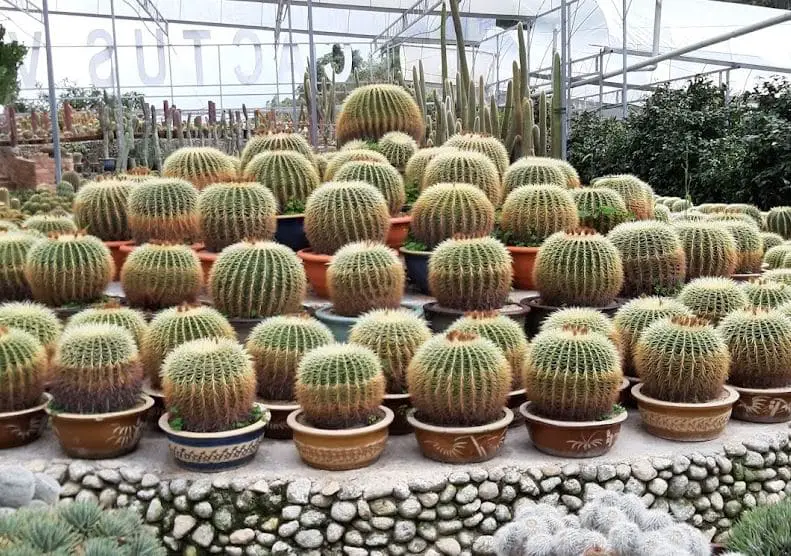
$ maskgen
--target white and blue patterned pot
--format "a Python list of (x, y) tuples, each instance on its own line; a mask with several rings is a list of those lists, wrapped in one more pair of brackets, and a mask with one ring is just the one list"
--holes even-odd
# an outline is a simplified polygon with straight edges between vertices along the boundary
[(266, 427), (271, 417), (270, 412), (258, 403), (262, 413), (262, 419), (243, 428), (213, 433), (200, 433), (174, 430), (168, 423), (170, 419), (169, 413), (163, 414), (159, 420), (159, 426), (167, 436), (169, 443), (169, 451), (180, 465), (189, 470), (208, 473), (228, 470), (244, 465), (255, 457)]

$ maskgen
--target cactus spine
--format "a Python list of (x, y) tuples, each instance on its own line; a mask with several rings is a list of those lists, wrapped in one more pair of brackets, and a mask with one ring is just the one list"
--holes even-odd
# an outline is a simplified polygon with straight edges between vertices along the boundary
[(245, 166), (244, 179), (258, 182), (273, 193), (282, 212), (290, 201), (304, 202), (310, 194), (320, 184), (320, 177), (315, 167), (308, 158), (296, 151), (266, 151), (257, 155)]
[(555, 185), (559, 187), (566, 188), (568, 183), (565, 175), (558, 164), (553, 160), (542, 157), (530, 156), (526, 156), (518, 160), (509, 167), (505, 172), (503, 178), (503, 184), (506, 194), (521, 186), (530, 185)]
[(503, 193), (499, 175), (496, 167), (486, 155), (480, 153), (460, 151), (454, 150), (440, 153), (431, 159), (427, 165), (424, 174), (421, 189), (424, 190), (430, 186), (439, 183), (465, 183), (473, 185), (481, 189), (494, 206), (499, 206)]
[(418, 150), (418, 145), (410, 135), (397, 131), (389, 132), (382, 136), (378, 143), (379, 150), (388, 160), (391, 165), (400, 171), (403, 171), (408, 161)]
[(729, 277), (734, 273), (738, 260), (736, 244), (732, 236), (721, 224), (709, 222), (675, 223), (675, 227), (685, 252), (687, 267), (687, 280), (707, 276), (716, 276)]
[(195, 301), (203, 285), (203, 271), (197, 254), (187, 245), (157, 244), (151, 243), (142, 245), (129, 254), (121, 270), (120, 281), (128, 302), (132, 305), (149, 309), (157, 309), (182, 303)]
[(211, 185), (200, 193), (197, 208), (199, 213), (201, 234), (207, 250), (217, 252), (228, 246), (246, 239), (269, 240), (273, 238), (276, 227), (276, 217), (278, 210), (278, 203), (270, 190), (257, 183), (229, 183)]
[(484, 237), (491, 233), (495, 224), (495, 208), (482, 191), (474, 186), (467, 184), (440, 183), (427, 188), (419, 195), (412, 208), (411, 234), (431, 250), (438, 244), (459, 234), (468, 237)]
[(580, 220), (580, 225), (596, 229), (601, 234), (607, 234), (618, 225), (630, 220), (630, 216), (623, 198), (618, 192), (608, 188), (592, 187), (585, 187), (573, 191), (572, 195), (576, 203)]
[(118, 241), (129, 240), (132, 236), (128, 225), (127, 208), (127, 200), (133, 186), (130, 182), (113, 180), (88, 183), (80, 189), (75, 198), (73, 209), (76, 225), (87, 232), (105, 241)]
[(81, 311), (70, 318), (68, 322), (68, 327), (72, 327), (87, 324), (106, 324), (119, 326), (129, 332), (133, 337), (138, 348), (142, 345), (143, 338), (148, 329), (144, 315), (139, 311), (126, 307), (122, 306), (116, 301), (110, 301), (100, 306), (94, 307)]
[(359, 181), (368, 183), (381, 192), (387, 202), (390, 215), (395, 216), (402, 212), (406, 198), (406, 194), (403, 179), (397, 170), (392, 165), (369, 161), (351, 161), (343, 165), (334, 176), (337, 181)]
[(377, 141), (389, 132), (399, 131), (411, 136), (418, 144), (424, 140), (425, 124), (420, 108), (412, 97), (402, 86), (383, 84), (376, 84), (355, 88), (344, 102), (336, 124), (336, 135), (339, 146), (353, 139), (366, 139)]
[(0, 233), (0, 300), (20, 300), (30, 298), (32, 294), (24, 275), (24, 270), (27, 253), (39, 239), (31, 234), (19, 232)]
[(693, 280), (684, 287), (679, 294), (677, 299), (691, 310), (697, 317), (709, 320), (715, 327), (721, 318), (734, 311), (745, 308), (749, 301), (743, 289), (734, 281), (726, 278), (716, 277), (706, 277)]
[(152, 179), (136, 185), (129, 194), (127, 214), (132, 236), (139, 244), (153, 239), (163, 241), (188, 242), (199, 237), (198, 191), (187, 181), (174, 179)]
[(767, 215), (766, 220), (766, 229), (781, 236), (786, 240), (791, 240), (791, 206), (779, 206), (771, 209)]
[(510, 192), (503, 203), (500, 223), (500, 227), (508, 236), (509, 240), (535, 246), (539, 245), (552, 234), (559, 231), (576, 228), (578, 224), (577, 210), (573, 199), (569, 192), (563, 188), (553, 185), (535, 185), (533, 186), (520, 186)]
[(218, 149), (206, 147), (189, 147), (176, 150), (165, 159), (162, 172), (165, 177), (187, 180), (200, 190), (210, 184), (231, 181), (237, 177), (237, 169), (231, 158)]
[(47, 355), (43, 346), (33, 335), (20, 329), (0, 325), (0, 414), (26, 409), (31, 407), (39, 401), (44, 390), (44, 379), (47, 369)]

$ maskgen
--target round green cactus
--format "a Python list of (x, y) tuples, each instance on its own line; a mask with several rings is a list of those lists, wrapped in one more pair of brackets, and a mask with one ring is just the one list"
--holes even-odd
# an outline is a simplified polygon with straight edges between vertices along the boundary
[(382, 136), (378, 143), (379, 150), (388, 160), (391, 165), (399, 170), (403, 171), (408, 161), (417, 151), (419, 147), (415, 140), (408, 134), (398, 131), (391, 131)]
[(654, 209), (653, 218), (658, 221), (665, 222), (670, 222), (671, 218), (671, 214), (669, 209), (665, 206), (660, 204), (655, 204)]
[(251, 181), (259, 182), (273, 193), (281, 210), (283, 210), (290, 201), (304, 202), (313, 190), (319, 186), (320, 178), (318, 171), (308, 158), (295, 151), (266, 151), (255, 156), (246, 166), (244, 172), (244, 178)]
[(321, 182), (322, 181), (326, 181), (326, 172), (330, 161), (335, 153), (322, 153), (315, 156), (316, 168)]
[(527, 396), (536, 412), (547, 418), (568, 421), (591, 421), (598, 420), (611, 413), (618, 398), (623, 376), (620, 356), (614, 344), (601, 334), (590, 332), (583, 326), (567, 325), (559, 329), (552, 329), (541, 332), (534, 337), (523, 367), (523, 379)]
[(89, 183), (82, 187), (76, 196), (73, 207), (76, 225), (87, 232), (105, 241), (122, 241), (131, 239), (131, 232), (128, 225), (127, 206), (128, 198), (133, 186), (130, 181), (106, 180), (105, 181)]
[(676, 212), (670, 213), (670, 221), (675, 223), (678, 222), (701, 222), (710, 220), (713, 221), (717, 221), (709, 215), (704, 214), (694, 209), (690, 209), (682, 212)]
[(61, 181), (67, 183), (73, 187), (72, 193), (77, 190), (80, 186), (82, 182), (82, 178), (77, 172), (73, 171), (67, 171), (62, 174)]
[(122, 306), (115, 300), (113, 300), (101, 305), (84, 310), (76, 314), (69, 319), (67, 327), (72, 327), (87, 324), (107, 324), (119, 326), (129, 332), (133, 337), (137, 346), (141, 347), (144, 336), (148, 329), (147, 323), (143, 314), (139, 311), (128, 307)]
[(295, 399), (294, 388), (297, 368), (304, 354), (315, 348), (333, 343), (334, 337), (330, 329), (324, 324), (304, 313), (292, 315), (275, 316), (265, 319), (252, 330), (246, 341), (246, 348), (252, 358), (257, 378), (259, 396), (265, 400), (290, 401)]
[(579, 188), (581, 185), (581, 181), (578, 172), (571, 164), (564, 160), (558, 159), (549, 159), (557, 164), (566, 177), (566, 186), (571, 189)]
[(486, 155), (479, 153), (454, 149), (439, 153), (430, 160), (425, 169), (421, 189), (423, 190), (437, 183), (467, 183), (480, 188), (495, 207), (500, 205), (503, 193), (499, 175), (496, 167)]
[(326, 429), (341, 429), (369, 425), (371, 417), (375, 417), (382, 402), (385, 390), (385, 380), (379, 359), (375, 353), (368, 348), (355, 344), (337, 344), (333, 343), (315, 348), (304, 355), (298, 365), (295, 390), (297, 401), (303, 409), (306, 419), (313, 426)]
[(24, 273), (34, 299), (51, 306), (59, 306), (70, 303), (80, 303), (93, 301), (101, 297), (111, 280), (115, 269), (112, 257), (107, 247), (96, 237), (78, 234), (54, 236), (37, 242), (28, 250)]
[(28, 218), (22, 223), (22, 227), (38, 231), (45, 235), (56, 234), (71, 234), (77, 232), (77, 227), (73, 219), (68, 216), (58, 216), (47, 214), (38, 214)]
[(572, 327), (583, 328), (592, 333), (597, 333), (607, 337), (621, 352), (622, 346), (622, 341), (619, 333), (612, 319), (600, 311), (587, 307), (568, 307), (552, 313), (545, 318), (541, 324), (539, 331), (542, 332), (548, 330), (559, 330), (565, 327)]
[(501, 350), (491, 341), (473, 333), (456, 330), (432, 337), (419, 348), (411, 360), (407, 372), (408, 390), (419, 419), (436, 426), (469, 427), (487, 424), (502, 418), (504, 407), (513, 382), (511, 367)]
[(734, 238), (737, 249), (737, 260), (736, 273), (755, 273), (760, 272), (764, 254), (763, 241), (761, 237), (759, 228), (754, 224), (737, 221), (732, 221), (728, 222), (723, 222), (723, 226), (731, 233)]
[(503, 176), (509, 166), (510, 161), (508, 151), (501, 141), (495, 137), (474, 133), (464, 133), (451, 136), (442, 146), (457, 148), (464, 151), (471, 151), (478, 152), (487, 156), (495, 165), (501, 177)]
[(153, 179), (140, 183), (131, 190), (128, 197), (127, 216), (132, 236), (139, 244), (153, 239), (162, 241), (189, 242), (199, 237), (198, 191), (188, 182), (183, 180), (162, 178), (164, 179)]
[(641, 333), (634, 351), (634, 361), (638, 377), (643, 381), (643, 393), (656, 399), (669, 402), (692, 403), (707, 402), (718, 398), (729, 372), (730, 358), (728, 348), (721, 336), (706, 320), (695, 317), (675, 316), (653, 322)]
[(448, 150), (447, 144), (441, 147), (432, 147), (419, 149), (408, 161), (404, 172), (404, 179), (407, 184), (413, 184), (419, 188), (422, 186), (425, 170), (429, 162), (437, 155)]
[(755, 225), (755, 220), (748, 215), (740, 212), (725, 211), (709, 215), (706, 215), (706, 219), (713, 222), (719, 222), (723, 223), (738, 222), (753, 225)]
[(156, 309), (175, 305), (185, 302), (195, 301), (203, 286), (204, 277), (200, 261), (194, 250), (185, 245), (161, 244), (149, 243), (137, 247), (127, 258), (121, 270), (120, 279), (126, 299), (130, 305), (150, 309)]
[(766, 225), (767, 231), (775, 233), (787, 240), (791, 240), (791, 206), (779, 206), (771, 209), (767, 215), (766, 220)]
[(711, 214), (724, 211), (727, 209), (727, 204), (723, 203), (704, 203), (695, 208), (702, 213), (707, 214)]
[(370, 349), (379, 357), (386, 381), (386, 393), (401, 394), (407, 392), (406, 374), (409, 364), (418, 348), (431, 338), (432, 334), (425, 321), (408, 308), (382, 309), (373, 310), (361, 316), (351, 329), (349, 335), (349, 343), (361, 345)]
[(791, 268), (782, 268), (778, 269), (774, 269), (768, 270), (762, 276), (765, 280), (782, 283), (791, 286)]
[(61, 196), (74, 196), (77, 188), (70, 182), (63, 180), (56, 186), (55, 191), (56, 195)]
[(4, 220), (0, 219), (0, 232), (4, 232), (19, 231), (19, 226), (13, 222), (8, 220)]
[(215, 307), (224, 314), (236, 318), (258, 318), (299, 311), (306, 292), (306, 278), (303, 266), (293, 251), (283, 245), (273, 242), (244, 242), (227, 247), (216, 259), (210, 275), (208, 288)]
[(563, 171), (557, 163), (551, 159), (544, 157), (523, 157), (514, 162), (505, 172), (503, 176), (503, 185), (506, 194), (521, 186), (532, 185), (554, 185), (565, 188), (567, 187), (568, 181)]
[(449, 239), (436, 246), (429, 260), (428, 269), (428, 277), (429, 289), (439, 304), (444, 307), (466, 311), (498, 309), (506, 303), (511, 286), (512, 276), (511, 256), (505, 246), (496, 239), (489, 237), (475, 238)]
[(760, 234), (762, 241), (764, 252), (776, 246), (781, 245), (786, 241), (778, 234), (771, 232), (760, 232)]
[(305, 206), (304, 228), (308, 240), (314, 252), (331, 255), (335, 253), (339, 248), (348, 243), (367, 240), (384, 243), (390, 226), (390, 215), (385, 197), (375, 188), (364, 182), (329, 182), (322, 185), (311, 194)]
[(599, 187), (586, 187), (571, 191), (579, 214), (580, 225), (595, 229), (602, 234), (607, 234), (619, 224), (629, 221), (631, 218), (623, 198), (618, 192), (611, 189)]
[(677, 299), (692, 311), (697, 317), (711, 321), (715, 326), (721, 318), (734, 311), (742, 309), (748, 305), (748, 298), (740, 285), (731, 279), (719, 277), (703, 277), (692, 280), (680, 292)]
[(27, 254), (34, 244), (40, 239), (31, 234), (20, 232), (5, 232), (0, 234), (0, 300), (20, 300), (30, 298), (32, 294), (24, 275), (24, 270)]
[(53, 364), (53, 378), (50, 391), (54, 398), (53, 405), (60, 410), (71, 413), (90, 414), (122, 411), (134, 407), (139, 401), (143, 378), (143, 369), (137, 347), (131, 334), (121, 327), (107, 324), (85, 324), (80, 326), (70, 327), (63, 332)]
[(299, 153), (313, 163), (314, 159), (314, 155), (313, 150), (308, 141), (301, 134), (295, 133), (279, 133), (267, 135), (257, 135), (252, 137), (246, 144), (242, 152), (240, 162), (240, 172), (245, 172), (250, 161), (257, 155), (266, 151), (291, 151)]
[(402, 212), (406, 198), (404, 183), (400, 173), (390, 164), (368, 161), (351, 161), (343, 165), (334, 176), (337, 181), (360, 181), (368, 183), (381, 192), (387, 202), (390, 215), (395, 216)]
[(0, 326), (21, 329), (32, 335), (43, 345), (50, 356), (54, 353), (63, 328), (60, 321), (53, 311), (41, 304), (25, 301), (10, 302), (0, 305)]
[(347, 142), (340, 147), (341, 151), (352, 150), (369, 149), (369, 144), (366, 140), (356, 139)]
[(500, 228), (507, 236), (509, 241), (519, 242), (534, 246), (540, 245), (547, 237), (558, 231), (576, 228), (579, 224), (577, 209), (572, 196), (566, 189), (555, 185), (533, 185), (517, 187), (510, 192), (503, 203), (500, 224)]
[(788, 242), (772, 247), (766, 250), (764, 254), (763, 262), (768, 265), (768, 269), (782, 268), (785, 259), (787, 255), (791, 254), (791, 242)]
[(183, 147), (170, 154), (163, 163), (162, 176), (185, 180), (193, 184), (196, 188), (201, 189), (210, 184), (231, 181), (237, 177), (237, 168), (231, 157), (217, 149), (209, 147)]
[(748, 304), (753, 307), (765, 309), (772, 309), (791, 301), (791, 286), (780, 282), (763, 279), (759, 279), (743, 283), (741, 288), (746, 296)]
[(356, 161), (368, 161), (389, 164), (387, 158), (379, 152), (368, 149), (352, 149), (348, 150), (344, 150), (334, 153), (332, 158), (329, 162), (323, 176), (325, 181), (331, 181), (342, 166), (349, 162)]
[(278, 204), (271, 191), (258, 183), (240, 183), (213, 184), (201, 192), (198, 201), (201, 235), (207, 250), (217, 252), (232, 244), (245, 240), (269, 240), (274, 237)]
[(728, 204), (725, 210), (728, 212), (733, 212), (745, 214), (753, 219), (753, 223), (760, 227), (762, 225), (763, 219), (761, 212), (755, 205), (743, 203)]
[(374, 84), (355, 88), (345, 99), (336, 123), (336, 136), (337, 144), (342, 145), (351, 140), (358, 139), (377, 141), (389, 132), (398, 131), (406, 133), (419, 143), (422, 142), (425, 132), (425, 123), (420, 109), (411, 94), (403, 87), (387, 84)]
[(628, 211), (638, 220), (651, 219), (653, 216), (653, 191), (649, 185), (633, 175), (625, 174), (603, 177), (597, 179), (590, 184), (596, 187), (604, 187), (612, 189), (618, 192), (623, 198)]
[(472, 237), (482, 237), (490, 235), (495, 225), (495, 209), (482, 190), (472, 185), (464, 184), (438, 183), (421, 192), (412, 207), (410, 231), (415, 239), (432, 249), (438, 244), (457, 235)]
[(549, 237), (539, 249), (534, 269), (534, 278), (544, 304), (555, 306), (574, 305), (594, 307), (603, 307), (612, 303), (623, 287), (624, 281), (624, 272), (620, 254), (616, 248), (607, 238), (586, 228), (568, 232), (558, 232)]
[(160, 368), (166, 355), (177, 346), (193, 340), (205, 338), (221, 338), (236, 339), (236, 333), (225, 317), (216, 310), (210, 307), (198, 305), (183, 305), (160, 311), (150, 322), (148, 332), (145, 336), (141, 347), (141, 354), (145, 370), (152, 387), (156, 389), (160, 387)]
[(673, 202), (673, 204), (669, 207), (671, 211), (675, 213), (685, 211), (690, 209), (694, 206), (692, 202), (686, 199), (680, 199)]
[(737, 247), (732, 235), (721, 223), (711, 222), (687, 222), (674, 224), (686, 256), (687, 270), (687, 280), (708, 276), (717, 276), (730, 277), (735, 271), (738, 261)]
[(0, 414), (27, 409), (38, 403), (44, 390), (44, 381), (47, 370), (47, 355), (43, 346), (33, 335), (20, 329), (0, 325)]
[(398, 308), (403, 294), (405, 283), (405, 271), (403, 265), (396, 252), (385, 245), (371, 242), (354, 242), (344, 246), (336, 252), (327, 269), (327, 283), (330, 297), (336, 314), (347, 316), (357, 316), (371, 309)]

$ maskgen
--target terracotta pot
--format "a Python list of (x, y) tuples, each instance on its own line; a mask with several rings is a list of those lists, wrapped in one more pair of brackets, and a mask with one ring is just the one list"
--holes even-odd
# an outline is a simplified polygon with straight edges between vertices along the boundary
[(289, 402), (269, 400), (263, 400), (259, 403), (270, 412), (271, 417), (264, 430), (264, 436), (268, 438), (285, 440), (293, 437), (292, 431), (287, 422), (288, 415), (301, 407), (295, 402)]
[(578, 458), (584, 458), (601, 456), (609, 451), (617, 439), (622, 423), (627, 419), (627, 411), (622, 412), (609, 419), (598, 421), (563, 421), (545, 418), (538, 415), (532, 411), (531, 402), (526, 402), (520, 408), (520, 412), (523, 416), (533, 445), (540, 451), (557, 457)]
[(40, 399), (38, 404), (27, 409), (11, 412), (0, 413), (0, 449), (7, 449), (25, 445), (39, 438), (46, 426), (48, 420), (45, 409), (53, 398), (45, 392)]
[(228, 322), (233, 326), (239, 343), (244, 345), (251, 331), (264, 319), (262, 318), (227, 318)]
[(127, 256), (136, 249), (138, 245), (133, 241), (129, 243), (125, 243), (119, 246), (118, 250), (122, 253)]
[(129, 240), (127, 241), (105, 241), (104, 244), (109, 249), (114, 262), (115, 268), (112, 280), (116, 281), (119, 279), (121, 270), (128, 255), (127, 251), (120, 249), (124, 246), (133, 246), (135, 241)]
[(394, 415), (393, 421), (389, 427), (389, 433), (393, 435), (403, 435), (412, 433), (413, 429), (407, 420), (407, 414), (412, 408), (410, 395), (408, 393), (404, 394), (385, 394), (383, 404), (393, 411)]
[(758, 423), (779, 423), (791, 420), (791, 387), (767, 389), (756, 389), (730, 386), (739, 393), (739, 398), (733, 408), (733, 417), (740, 420)]
[(722, 433), (731, 415), (732, 409), (739, 397), (739, 393), (731, 387), (724, 386), (719, 398), (713, 401), (702, 403), (677, 403), (661, 401), (650, 397), (642, 393), (643, 383), (639, 383), (632, 388), (632, 394), (637, 401), (638, 407), (644, 426), (648, 432), (661, 438), (682, 441), (705, 441), (714, 439)]
[[(520, 300), (519, 304), (530, 310), (525, 319), (525, 331), (529, 339), (537, 334), (544, 319), (554, 312), (565, 307), (548, 306), (544, 304), (539, 294), (536, 295), (528, 296)], [(622, 304), (622, 300), (618, 299), (612, 303), (604, 307), (595, 307), (595, 309), (610, 317), (612, 317)]]
[(201, 242), (197, 242), (195, 243), (190, 244), (190, 248), (197, 253), (205, 249), (205, 244)]
[(204, 250), (199, 250), (197, 254), (200, 261), (203, 272), (204, 281), (208, 288), (209, 277), (213, 266), (219, 254), (212, 252)]
[(327, 269), (328, 265), (332, 259), (332, 255), (327, 255), (314, 253), (311, 249), (304, 249), (297, 252), (297, 254), (303, 262), (307, 278), (314, 292), (318, 297), (327, 298), (329, 297), (327, 282)]
[(431, 251), (411, 251), (402, 247), (398, 250), (404, 258), (406, 268), (407, 276), (411, 284), (415, 285), (421, 293), (429, 294), (428, 277), (428, 262), (431, 255)]
[(62, 447), (66, 454), (74, 458), (89, 459), (101, 459), (114, 458), (129, 453), (136, 448), (141, 436), (147, 413), (154, 404), (154, 400), (143, 393), (139, 404), (133, 408), (123, 411), (98, 414), (81, 414), (58, 412), (47, 406), (46, 410), (51, 419), (53, 429), (60, 441)]
[(333, 471), (358, 469), (370, 465), (379, 458), (385, 447), (388, 436), (388, 429), (394, 418), (393, 411), (385, 406), (379, 406), (384, 417), (374, 424), (360, 428), (332, 430), (315, 428), (306, 424), (302, 408), (292, 412), (287, 419), (288, 426), (292, 429), (294, 442), (303, 462), (315, 468)]
[(763, 273), (742, 273), (738, 274), (732, 274), (731, 277), (732, 280), (740, 282), (748, 282), (761, 277)]
[(385, 243), (390, 247), (397, 250), (402, 247), (406, 240), (409, 232), (409, 227), (412, 217), (409, 215), (401, 215), (403, 216), (392, 217), (390, 220), (390, 226)]
[(149, 424), (149, 428), (157, 432), (162, 432), (158, 425), (159, 419), (166, 411), (164, 395), (162, 390), (153, 388), (146, 382), (142, 389), (143, 393), (153, 399), (154, 403), (147, 415), (146, 420)]
[(539, 247), (528, 247), (506, 246), (512, 257), (513, 279), (513, 285), (515, 289), (530, 290), (535, 290), (535, 283), (533, 279), (533, 271)]
[(415, 410), (411, 411), (407, 417), (409, 423), (413, 426), (418, 443), (424, 456), (430, 459), (446, 463), (477, 463), (487, 461), (496, 456), (502, 448), (508, 427), (514, 416), (512, 410), (503, 407), (503, 417), (495, 422), (485, 425), (474, 427), (441, 427), (422, 422), (416, 416)]
[(168, 438), (170, 452), (178, 464), (187, 469), (202, 472), (218, 472), (240, 467), (254, 458), (263, 437), (264, 430), (271, 417), (268, 411), (258, 404), (264, 413), (259, 421), (241, 428), (227, 431), (208, 433), (178, 431), (169, 426), (170, 414), (165, 412), (160, 418), (158, 424)]
[[(466, 311), (444, 307), (435, 302), (429, 302), (423, 306), (423, 313), (431, 328), (436, 333), (440, 333), (448, 328), (459, 318), (463, 316)], [(525, 319), (529, 309), (521, 305), (513, 303), (508, 303), (499, 309), (498, 312), (513, 319), (523, 327), (525, 324)]]
[(293, 215), (278, 215), (275, 236), (277, 242), (287, 246), (296, 252), (309, 247), (309, 243), (304, 232), (304, 214), (297, 214)]
[(514, 418), (508, 427), (513, 428), (518, 427), (524, 423), (524, 418), (519, 411), (519, 407), (526, 401), (526, 390), (524, 389), (510, 391), (507, 402), (507, 406), (514, 414)]

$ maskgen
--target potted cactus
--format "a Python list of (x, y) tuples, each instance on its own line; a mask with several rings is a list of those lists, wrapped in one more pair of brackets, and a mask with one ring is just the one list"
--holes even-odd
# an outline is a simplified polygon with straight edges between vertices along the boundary
[(388, 436), (388, 428), (394, 417), (392, 410), (382, 404), (385, 388), (385, 380), (379, 358), (368, 348), (353, 344), (330, 344), (315, 348), (304, 355), (298, 366), (295, 387), (297, 401), (301, 407), (287, 416), (287, 424), (292, 429), (296, 447), (303, 461), (313, 467), (329, 470), (346, 470), (364, 467), (376, 461), (384, 449)]
[(224, 338), (204, 338), (185, 343), (173, 350), (166, 358), (162, 368), (162, 384), (167, 412), (160, 417), (159, 425), (168, 438), (170, 451), (176, 461), (185, 468), (203, 472), (218, 472), (241, 466), (254, 458), (270, 418), (269, 411), (255, 401), (257, 382), (250, 356), (235, 340)]
[(773, 207), (766, 216), (766, 227), (767, 231), (775, 233), (787, 240), (791, 240), (791, 206), (780, 206), (778, 207)]
[(438, 183), (465, 183), (473, 185), (483, 191), (491, 203), (497, 208), (502, 204), (503, 188), (498, 170), (494, 163), (485, 155), (477, 152), (453, 149), (451, 150), (444, 150), (429, 161), (424, 172), (421, 189), (424, 190)]
[(742, 283), (742, 289), (747, 299), (748, 306), (767, 309), (773, 309), (787, 303), (791, 302), (791, 286), (782, 282), (772, 281), (762, 278)]
[(383, 135), (377, 142), (377, 148), (388, 160), (391, 165), (400, 172), (404, 171), (408, 160), (418, 151), (418, 143), (409, 135), (399, 131), (391, 131)]
[(400, 131), (409, 135), (418, 143), (422, 142), (425, 132), (425, 123), (421, 111), (412, 94), (403, 87), (389, 84), (373, 84), (355, 88), (345, 100), (337, 119), (336, 128), (336, 141), (339, 146), (355, 139), (377, 140), (392, 131)]
[(493, 136), (477, 133), (463, 133), (452, 135), (448, 140), (443, 143), (443, 147), (452, 147), (464, 151), (470, 151), (482, 153), (488, 157), (495, 165), (501, 177), (509, 167), (510, 160), (508, 152), (502, 141)]
[(0, 326), (20, 329), (34, 336), (44, 347), (49, 359), (54, 355), (63, 327), (62, 323), (53, 310), (41, 304), (27, 301), (0, 303)]
[(291, 151), (299, 153), (313, 163), (315, 156), (311, 146), (305, 137), (298, 133), (276, 133), (270, 134), (255, 135), (248, 140), (241, 154), (240, 163), (240, 173), (243, 174), (246, 170), (248, 165), (255, 156), (261, 153), (269, 151)]
[(723, 227), (729, 231), (733, 237), (736, 245), (737, 263), (733, 279), (739, 281), (745, 281), (760, 277), (764, 253), (763, 241), (759, 227), (755, 222), (737, 221), (727, 221), (722, 223)]
[(702, 277), (691, 281), (678, 293), (677, 300), (690, 309), (692, 313), (698, 317), (710, 321), (715, 327), (720, 319), (733, 312), (745, 308), (750, 303), (743, 289), (736, 281), (729, 278), (717, 277)]
[(198, 189), (202, 189), (210, 184), (227, 182), (237, 178), (237, 170), (232, 158), (216, 148), (206, 147), (184, 147), (173, 152), (165, 159), (162, 169), (162, 175), (169, 178), (174, 178), (188, 181)]
[(111, 324), (87, 324), (68, 328), (61, 337), (53, 363), (53, 375), (50, 389), (53, 399), (46, 409), (64, 451), (71, 457), (89, 459), (114, 458), (133, 451), (139, 442), (146, 414), (154, 403), (152, 398), (142, 393), (143, 369), (138, 349), (132, 336), (126, 329)]
[(688, 441), (712, 440), (722, 433), (739, 395), (732, 387), (724, 385), (729, 372), (730, 358), (728, 347), (723, 339), (707, 320), (685, 316), (675, 316), (653, 322), (642, 332), (635, 347), (634, 362), (638, 377), (642, 382), (632, 388), (645, 428), (653, 435), (673, 440)]
[(156, 242), (140, 245), (128, 256), (120, 273), (120, 282), (127, 302), (132, 306), (150, 310), (155, 310), (188, 302), (195, 302), (203, 286), (204, 276), (198, 254), (187, 245)]
[(674, 226), (685, 252), (687, 269), (686, 275), (687, 281), (700, 277), (729, 277), (734, 274), (738, 262), (737, 247), (732, 235), (720, 222), (676, 222)]
[(125, 329), (131, 333), (139, 349), (142, 345), (143, 339), (148, 329), (148, 325), (142, 312), (120, 304), (118, 300), (113, 299), (102, 304), (84, 310), (76, 314), (69, 319), (67, 327), (71, 327), (86, 324), (113, 324)]
[(608, 234), (615, 227), (632, 219), (620, 194), (612, 189), (600, 187), (586, 187), (573, 190), (572, 195), (576, 205), (581, 226), (592, 228), (604, 235)]
[(41, 237), (36, 234), (15, 230), (0, 233), (0, 300), (7, 301), (29, 299), (32, 295), (29, 285), (24, 277), (24, 269), (27, 253)]
[(362, 145), (358, 145), (357, 148), (351, 148), (347, 149), (345, 144), (338, 152), (331, 153), (332, 155), (323, 174), (324, 181), (331, 181), (343, 165), (352, 161), (369, 161), (389, 164), (387, 158), (380, 153), (367, 147), (367, 143), (362, 142)]
[(617, 175), (606, 176), (593, 180), (591, 184), (596, 187), (609, 188), (619, 193), (623, 199), (626, 205), (627, 211), (633, 215), (637, 220), (647, 220), (653, 218), (654, 195), (653, 191), (649, 185), (633, 175), (627, 174)]
[(529, 156), (520, 158), (508, 167), (503, 175), (503, 184), (506, 194), (521, 186), (538, 185), (555, 185), (561, 187), (567, 187), (567, 180), (562, 170), (555, 160), (541, 156)]
[[(199, 238), (198, 192), (192, 184), (184, 180), (169, 178), (158, 178), (144, 181), (133, 187), (128, 197), (127, 218), (132, 237), (139, 244), (153, 240), (168, 241), (176, 243), (191, 243)], [(120, 249), (128, 253), (132, 250), (131, 246), (124, 246)]]
[(23, 221), (21, 225), (23, 229), (35, 230), (45, 235), (56, 234), (72, 234), (78, 231), (77, 226), (71, 216), (63, 215), (56, 215), (51, 214), (38, 214), (30, 217)]

